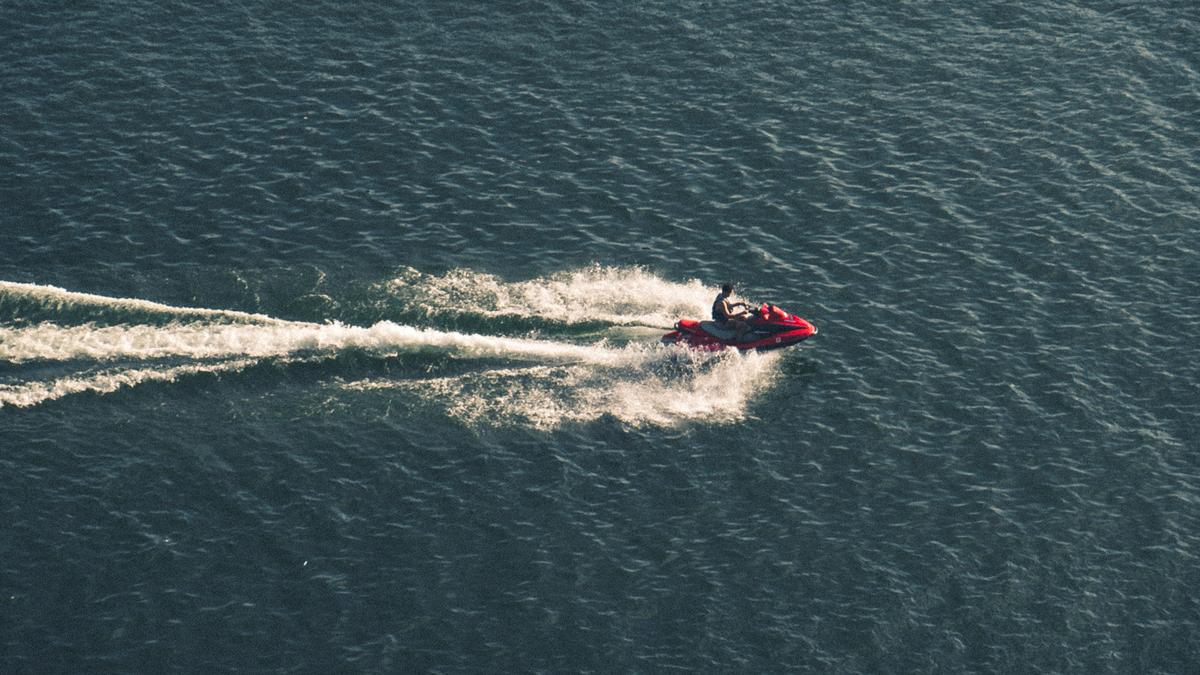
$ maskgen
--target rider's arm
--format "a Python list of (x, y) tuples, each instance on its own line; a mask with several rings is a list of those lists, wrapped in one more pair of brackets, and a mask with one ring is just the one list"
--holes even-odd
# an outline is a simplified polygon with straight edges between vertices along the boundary
[(722, 312), (726, 320), (742, 320), (746, 318), (747, 312), (735, 312), (733, 308), (738, 306), (749, 307), (745, 302), (731, 302), (727, 299), (722, 301)]

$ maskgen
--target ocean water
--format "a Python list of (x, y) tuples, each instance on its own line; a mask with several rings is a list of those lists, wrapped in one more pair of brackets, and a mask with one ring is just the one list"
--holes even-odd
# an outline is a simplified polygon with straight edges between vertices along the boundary
[[(589, 2), (50, 2), (14, 0), (0, 14), (0, 672), (394, 673), (433, 672), (1191, 673), (1200, 669), (1200, 263), (1200, 10), (1193, 2)], [(657, 343), (677, 318), (702, 315), (726, 279), (749, 299), (774, 302), (816, 323), (821, 334), (795, 348), (760, 354), (696, 354)]]

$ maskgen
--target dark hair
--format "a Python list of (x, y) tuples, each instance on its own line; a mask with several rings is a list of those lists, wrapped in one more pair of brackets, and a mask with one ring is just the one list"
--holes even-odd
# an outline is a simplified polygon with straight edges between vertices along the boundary
[(727, 294), (733, 291), (734, 287), (732, 283), (724, 283), (721, 288), (722, 292)]

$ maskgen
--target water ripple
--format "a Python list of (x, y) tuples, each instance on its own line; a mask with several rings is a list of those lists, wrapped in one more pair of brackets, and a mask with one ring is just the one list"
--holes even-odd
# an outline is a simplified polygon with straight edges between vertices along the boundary
[[(982, 3), (958, 6), (749, 2), (620, 6), (535, 0), (507, 3), (126, 3), (102, 12), (23, 1), (1, 29), (0, 176), (0, 349), (47, 349), (87, 334), (114, 359), (0, 363), (6, 395), (46, 405), (0, 409), (5, 440), (4, 549), (5, 670), (29, 670), (53, 652), (64, 669), (324, 670), (812, 670), (824, 672), (1185, 672), (1195, 661), (1198, 479), (1194, 345), (1200, 337), (1197, 19), (1190, 4)], [(444, 354), (294, 353), (286, 341), (243, 363), (236, 342), (303, 324), (309, 337), (382, 324), (525, 341), (636, 340), (638, 327), (705, 311), (715, 285), (729, 277), (747, 294), (792, 308), (822, 326), (819, 347), (742, 368), (723, 362), (680, 378), (662, 370), (604, 376), (577, 363), (459, 365)], [(155, 362), (121, 350), (122, 344), (176, 350)]]

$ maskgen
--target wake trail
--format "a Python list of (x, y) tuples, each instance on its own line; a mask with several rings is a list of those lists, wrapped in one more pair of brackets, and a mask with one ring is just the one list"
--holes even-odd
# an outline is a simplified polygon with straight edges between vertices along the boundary
[(639, 351), (532, 339), (481, 335), (412, 327), (384, 321), (368, 327), (328, 324), (283, 322), (266, 325), (212, 324), (172, 324), (165, 326), (61, 326), (45, 323), (27, 328), (0, 328), (0, 360), (16, 364), (40, 361), (151, 359), (174, 357), (202, 359), (280, 356), (300, 352), (332, 353), (352, 349), (384, 354), (435, 352), (470, 357), (492, 357), (586, 363), (611, 366), (628, 365), (638, 360)]
[(231, 310), (183, 307), (134, 298), (121, 298), (71, 291), (53, 286), (4, 281), (0, 281), (0, 303), (9, 305), (30, 306), (46, 311), (65, 313), (81, 310), (117, 311), (129, 311), (169, 317), (174, 319), (217, 320), (257, 324), (287, 324), (287, 321), (260, 314)]
[(633, 427), (648, 425), (669, 427), (692, 422), (734, 422), (745, 418), (749, 401), (776, 382), (779, 353), (741, 355), (733, 353), (710, 354), (676, 353), (680, 362), (670, 373), (655, 369), (622, 369), (606, 372), (578, 365), (496, 369), (413, 381), (409, 379), (369, 378), (337, 385), (348, 394), (393, 390), (443, 406), (448, 415), (470, 426), (508, 423), (548, 430), (570, 423), (589, 423), (609, 416)]
[[(460, 268), (436, 277), (411, 270), (374, 287), (366, 305), (379, 313), (362, 315), (361, 325), (284, 320), (263, 314), (170, 305), (146, 300), (79, 293), (52, 286), (0, 281), (0, 407), (25, 408), (79, 393), (106, 394), (152, 382), (173, 382), (198, 375), (239, 373), (267, 360), (282, 364), (325, 359), (350, 351), (386, 358), (419, 354), (514, 362), (453, 369), (448, 378), (427, 369), (398, 377), (371, 377), (348, 384), (331, 384), (347, 394), (391, 390), (441, 406), (448, 415), (470, 424), (512, 420), (543, 429), (610, 416), (630, 424), (673, 425), (691, 420), (735, 420), (744, 417), (749, 401), (776, 381), (776, 356), (695, 353), (665, 346), (642, 329), (663, 330), (681, 316), (705, 315), (711, 291), (696, 281), (675, 284), (642, 269), (593, 267), (520, 282), (505, 282), (486, 274)], [(416, 313), (435, 319), (447, 307), (465, 315), (506, 318), (494, 325), (515, 325), (507, 317), (541, 317), (565, 327), (597, 321), (611, 325), (585, 342), (464, 332), (394, 323), (389, 315)]]
[[(303, 355), (334, 355), (351, 349), (384, 356), (419, 353), (433, 353), (468, 358), (496, 358), (547, 364), (585, 364), (589, 367), (630, 367), (651, 358), (644, 348), (620, 348), (528, 338), (485, 335), (417, 327), (382, 321), (369, 326), (291, 321), (260, 314), (226, 310), (175, 306), (146, 300), (81, 293), (50, 286), (0, 281), (0, 304), (17, 326), (0, 326), (0, 362), (18, 368), (0, 387), (0, 406), (27, 407), (79, 392), (108, 393), (147, 382), (172, 382), (195, 374), (238, 372), (266, 359)], [(74, 373), (49, 377), (41, 374), (20, 382), (23, 366), (61, 362)], [(114, 325), (96, 325), (95, 318), (122, 321)], [(47, 316), (56, 319), (25, 325), (29, 320)], [(165, 359), (185, 360), (189, 363), (153, 363)]]
[(92, 374), (62, 377), (46, 381), (36, 381), (10, 385), (0, 385), (0, 408), (7, 406), (23, 408), (34, 406), (70, 395), (88, 392), (104, 394), (150, 382), (174, 382), (184, 377), (207, 373), (237, 372), (258, 363), (260, 359), (241, 359), (211, 364), (192, 364), (161, 369), (157, 368), (141, 368), (119, 369)]
[(703, 316), (709, 313), (714, 292), (696, 280), (683, 283), (668, 281), (642, 268), (592, 266), (524, 281), (508, 282), (491, 275), (468, 269), (455, 269), (440, 275), (429, 275), (410, 268), (402, 271), (397, 277), (375, 286), (382, 294), (409, 306), (422, 306), (430, 315), (450, 310), (491, 318), (534, 316), (565, 325), (600, 322), (616, 326), (634, 326), (669, 330), (680, 316)]

